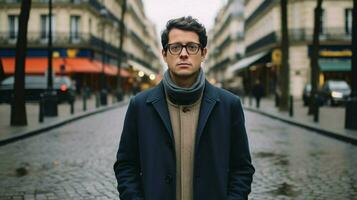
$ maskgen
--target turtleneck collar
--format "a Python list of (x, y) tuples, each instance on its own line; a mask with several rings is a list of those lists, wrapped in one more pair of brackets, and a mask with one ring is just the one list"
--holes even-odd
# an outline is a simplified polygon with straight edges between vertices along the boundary
[(200, 69), (197, 79), (193, 85), (189, 88), (184, 88), (176, 85), (172, 80), (168, 69), (164, 74), (163, 83), (163, 84), (168, 97), (172, 103), (179, 105), (189, 105), (195, 103), (200, 97), (202, 93), (205, 86), (205, 76), (202, 69)]

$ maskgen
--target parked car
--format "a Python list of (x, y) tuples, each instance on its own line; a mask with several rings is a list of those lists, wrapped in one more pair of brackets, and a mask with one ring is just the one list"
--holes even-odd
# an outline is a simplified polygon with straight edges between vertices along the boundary
[(348, 85), (346, 81), (340, 80), (329, 80), (324, 83), (324, 84), (320, 93), (321, 98), (324, 103), (332, 106), (345, 103), (346, 102), (348, 97), (350, 96), (351, 92), (350, 86)]
[[(25, 101), (30, 102), (35, 102), (40, 100), (40, 96), (47, 88), (47, 76), (29, 75), (25, 75)], [(68, 76), (61, 76), (59, 77), (55, 77), (53, 87), (57, 94), (58, 103), (65, 102), (71, 102), (75, 100), (75, 86), (71, 80)], [(14, 75), (3, 80), (0, 85), (0, 103), (10, 103), (13, 96), (14, 80)]]

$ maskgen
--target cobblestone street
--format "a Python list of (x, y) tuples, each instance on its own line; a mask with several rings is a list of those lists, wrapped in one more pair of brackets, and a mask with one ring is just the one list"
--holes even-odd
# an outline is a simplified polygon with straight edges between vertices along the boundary
[(309, 199), (350, 200), (357, 199), (357, 163), (356, 146), (323, 136), (313, 132), (252, 113), (246, 112), (246, 119), (252, 153), (253, 163), (256, 169), (256, 173), (254, 177), (251, 199), (262, 199), (266, 200), (271, 199), (298, 199), (305, 200)]
[(80, 199), (116, 199), (118, 196), (116, 189), (116, 183), (112, 167), (114, 162), (124, 115), (126, 107), (122, 107), (117, 109), (92, 116), (75, 122), (41, 135), (29, 138), (15, 143), (0, 147), (0, 199), (71, 199), (75, 200)]
[[(0, 200), (13, 199), (39, 200), (46, 199), (117, 199), (116, 182), (112, 168), (114, 162), (126, 107), (121, 107), (110, 111), (88, 117), (42, 134), (0, 147)], [(357, 147), (299, 128), (250, 112), (246, 112), (246, 122), (254, 165), (256, 170), (250, 199), (264, 200), (271, 199), (316, 199), (349, 200), (357, 198), (357, 153)]]

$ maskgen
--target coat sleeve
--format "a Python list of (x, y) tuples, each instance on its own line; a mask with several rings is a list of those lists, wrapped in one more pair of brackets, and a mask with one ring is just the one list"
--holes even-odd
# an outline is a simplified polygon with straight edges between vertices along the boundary
[(125, 118), (121, 137), (119, 147), (117, 154), (117, 159), (114, 165), (114, 170), (118, 185), (117, 187), (119, 194), (121, 200), (144, 200), (140, 173), (141, 169), (140, 164), (140, 159), (138, 142), (137, 123), (136, 117), (137, 113), (135, 106), (135, 97), (130, 102), (128, 108)]
[(231, 145), (229, 173), (228, 194), (228, 200), (241, 200), (248, 199), (248, 195), (251, 190), (251, 185), (253, 177), (255, 170), (251, 162), (251, 159), (249, 147), (247, 135), (245, 127), (245, 122), (243, 110), (242, 106), (239, 99), (233, 104), (233, 122), (231, 131)]

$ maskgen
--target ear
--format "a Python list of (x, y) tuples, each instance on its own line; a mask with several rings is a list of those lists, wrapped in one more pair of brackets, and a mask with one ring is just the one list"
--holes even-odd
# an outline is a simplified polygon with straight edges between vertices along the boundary
[(162, 56), (165, 62), (167, 63), (167, 53), (163, 48), (162, 50)]
[(203, 53), (201, 53), (201, 57), (202, 63), (205, 58), (207, 54), (207, 48), (203, 48), (201, 52)]

